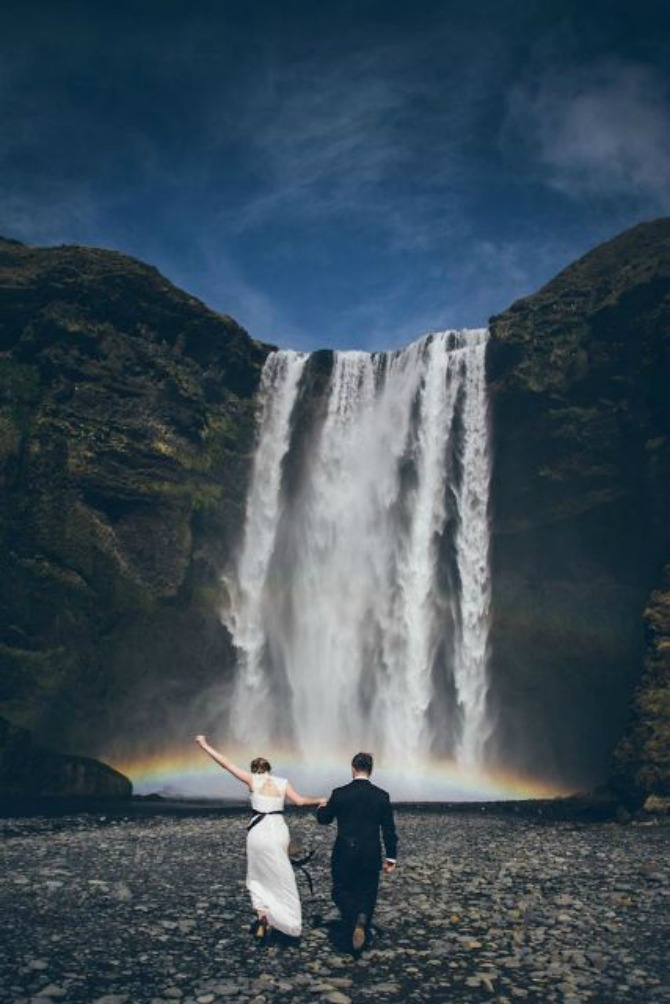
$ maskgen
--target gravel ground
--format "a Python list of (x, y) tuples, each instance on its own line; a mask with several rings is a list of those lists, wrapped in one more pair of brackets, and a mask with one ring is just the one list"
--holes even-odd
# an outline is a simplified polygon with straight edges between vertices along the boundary
[(382, 880), (373, 945), (357, 960), (346, 950), (329, 897), (329, 856), (334, 830), (317, 826), (310, 814), (289, 816), (293, 837), (303, 848), (317, 848), (310, 868), (316, 888), (313, 897), (299, 872), (306, 924), (301, 943), (256, 945), (249, 933), (251, 913), (244, 883), (244, 815), (109, 817), (97, 815), (19, 818), (1, 820), (0, 922), (1, 926), (0, 999), (13, 1002), (111, 1004), (219, 1004), (227, 1002), (259, 1004), (381, 1002), (631, 1002), (647, 1004), (670, 1000), (667, 911), (670, 904), (670, 824), (544, 823), (488, 813), (441, 814), (404, 811), (396, 814), (400, 841), (398, 870)]

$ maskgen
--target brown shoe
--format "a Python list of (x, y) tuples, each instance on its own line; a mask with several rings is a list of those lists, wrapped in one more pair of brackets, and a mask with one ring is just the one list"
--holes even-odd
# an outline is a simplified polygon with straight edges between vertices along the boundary
[(366, 938), (366, 930), (367, 918), (364, 913), (360, 913), (357, 917), (352, 937), (352, 946), (355, 951), (360, 951), (364, 946)]

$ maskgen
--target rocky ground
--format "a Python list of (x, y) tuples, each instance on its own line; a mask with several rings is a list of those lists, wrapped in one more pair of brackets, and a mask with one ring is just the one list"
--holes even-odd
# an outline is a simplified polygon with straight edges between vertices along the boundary
[(383, 879), (374, 944), (356, 961), (345, 948), (329, 898), (328, 859), (333, 833), (303, 813), (289, 819), (294, 840), (317, 852), (310, 866), (316, 889), (313, 898), (301, 874), (306, 927), (300, 944), (273, 943), (259, 948), (249, 933), (250, 911), (244, 884), (244, 815), (118, 817), (84, 814), (58, 818), (37, 817), (4, 819), (0, 895), (3, 952), (0, 956), (0, 998), (18, 1004), (56, 1002), (98, 1004), (244, 1004), (383, 1002), (633, 1002), (647, 1004), (670, 1000), (667, 911), (670, 904), (670, 828), (667, 824), (544, 822), (485, 813), (442, 814), (408, 811), (398, 813), (401, 858), (396, 874)]

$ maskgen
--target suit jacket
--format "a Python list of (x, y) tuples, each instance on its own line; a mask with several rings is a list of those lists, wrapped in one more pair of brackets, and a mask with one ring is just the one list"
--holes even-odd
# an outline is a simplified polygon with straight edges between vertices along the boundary
[(380, 833), (383, 840), (386, 858), (396, 859), (397, 837), (389, 794), (366, 779), (356, 779), (345, 786), (334, 789), (327, 804), (317, 810), (317, 821), (322, 824), (328, 824), (337, 819), (338, 833), (333, 852), (334, 860), (339, 856), (354, 856), (363, 858), (378, 869), (381, 865), (382, 859)]

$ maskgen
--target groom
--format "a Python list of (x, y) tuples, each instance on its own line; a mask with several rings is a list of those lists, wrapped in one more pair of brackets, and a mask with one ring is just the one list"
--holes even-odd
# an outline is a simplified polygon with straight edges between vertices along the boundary
[[(396, 868), (397, 837), (389, 794), (369, 781), (373, 766), (372, 754), (359, 752), (352, 759), (352, 780), (348, 785), (334, 789), (328, 802), (317, 809), (317, 821), (322, 824), (329, 824), (336, 818), (338, 829), (331, 862), (333, 884), (332, 898), (340, 911), (354, 950), (358, 953), (365, 945), (378, 894), (380, 871), (391, 872)], [(384, 842), (385, 858), (382, 866), (380, 831)]]

